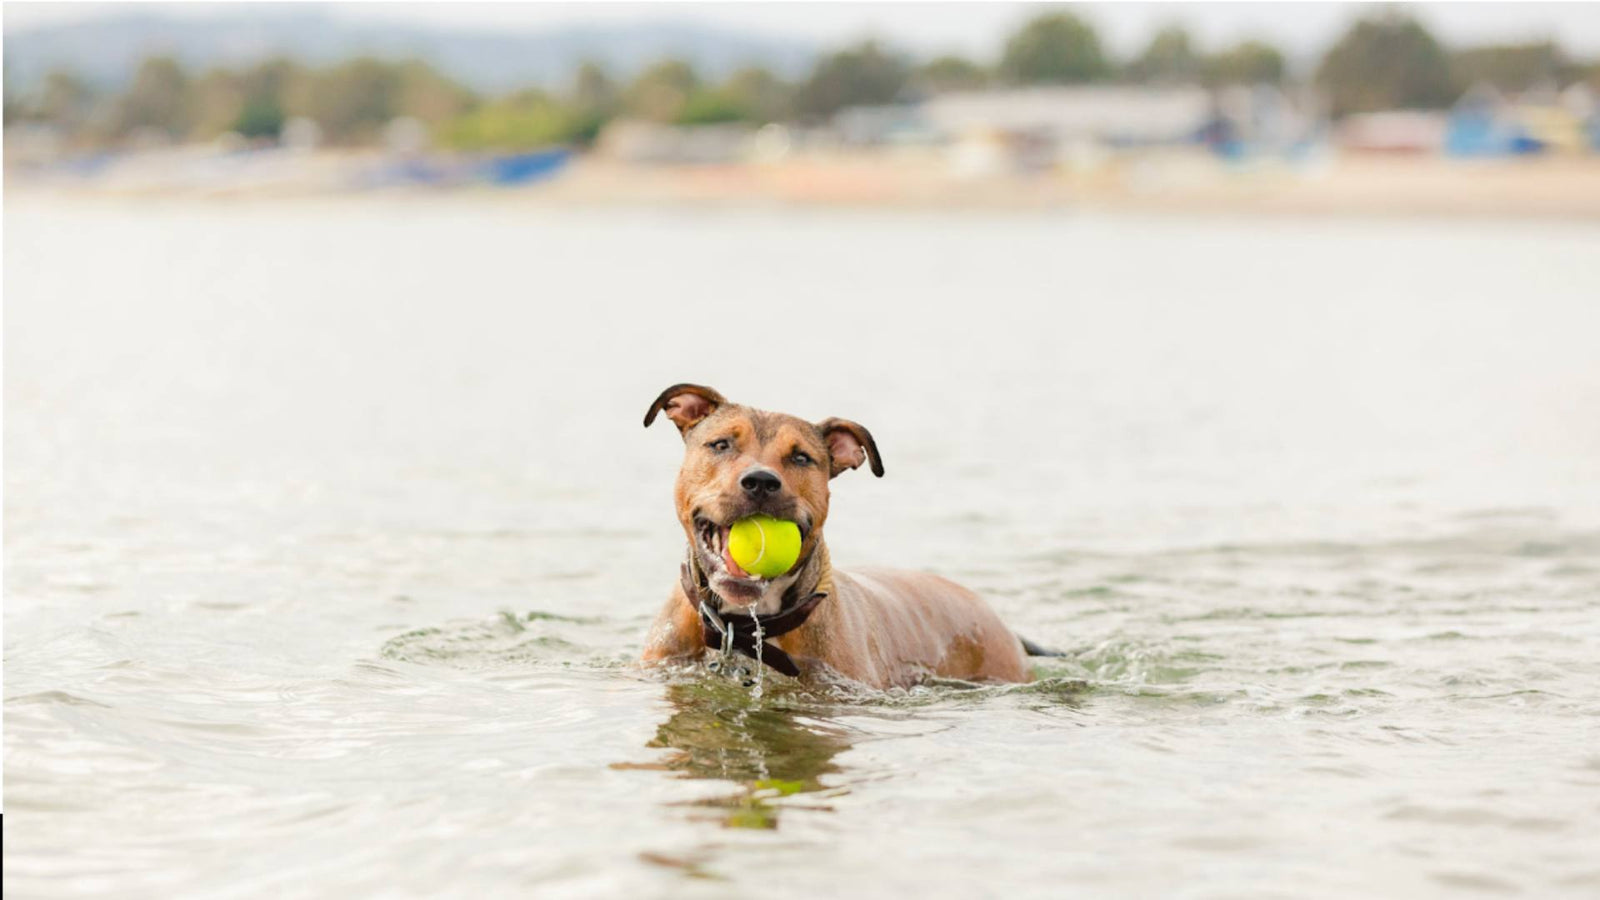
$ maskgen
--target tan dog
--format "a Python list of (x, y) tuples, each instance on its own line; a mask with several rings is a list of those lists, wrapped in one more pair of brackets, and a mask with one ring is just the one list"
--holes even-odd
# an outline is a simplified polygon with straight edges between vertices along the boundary
[[(853, 421), (831, 418), (818, 423), (732, 404), (712, 388), (682, 383), (667, 389), (652, 404), (643, 422), (648, 427), (660, 412), (677, 424), (687, 451), (675, 487), (676, 509), (690, 546), (679, 581), (648, 635), (643, 660), (651, 662), (695, 659), (727, 640), (738, 650), (788, 674), (811, 678), (829, 671), (872, 687), (908, 686), (928, 676), (1016, 682), (1032, 680), (1022, 644), (982, 599), (959, 585), (930, 574), (878, 570), (849, 573), (832, 569), (823, 537), (832, 478), (865, 463), (881, 478), (884, 468), (871, 433)], [(787, 574), (768, 580), (746, 574), (726, 551), (729, 525), (756, 513), (797, 522), (803, 536), (800, 560)]]

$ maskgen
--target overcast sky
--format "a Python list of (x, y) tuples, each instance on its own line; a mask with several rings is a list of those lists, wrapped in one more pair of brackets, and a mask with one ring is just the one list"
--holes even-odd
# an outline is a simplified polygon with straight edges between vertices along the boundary
[[(252, 7), (309, 7), (354, 22), (381, 20), (469, 30), (532, 30), (588, 23), (677, 20), (754, 33), (795, 35), (828, 45), (872, 35), (925, 55), (948, 51), (983, 57), (995, 55), (1005, 35), (1042, 6), (1023, 3), (776, 3), (373, 3), (245, 4), (42, 3), (6, 2), (3, 8), (6, 32), (141, 10), (188, 17), (236, 14)], [(1298, 59), (1318, 54), (1354, 18), (1377, 9), (1363, 4), (1333, 3), (1083, 3), (1070, 6), (1094, 22), (1115, 53), (1128, 54), (1140, 48), (1157, 26), (1174, 21), (1184, 23), (1208, 47), (1252, 36), (1270, 39)], [(1557, 38), (1572, 53), (1600, 56), (1600, 3), (1414, 3), (1410, 8), (1449, 44), (1460, 44)]]

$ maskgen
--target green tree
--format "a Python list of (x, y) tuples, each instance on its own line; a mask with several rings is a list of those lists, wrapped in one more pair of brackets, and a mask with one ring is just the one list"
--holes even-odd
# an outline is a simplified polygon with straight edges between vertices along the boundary
[(732, 102), (744, 110), (746, 119), (762, 123), (781, 121), (791, 115), (794, 98), (794, 88), (766, 69), (758, 66), (751, 66), (739, 70), (732, 74), (721, 88), (722, 93)]
[(140, 65), (131, 84), (118, 100), (113, 111), (112, 131), (115, 136), (125, 136), (139, 130), (150, 129), (163, 133), (174, 140), (187, 135), (196, 117), (191, 81), (181, 66), (173, 57), (150, 57)]
[(194, 123), (190, 134), (203, 139), (211, 138), (233, 129), (245, 100), (243, 88), (237, 73), (220, 69), (214, 69), (207, 72), (196, 81), (193, 87), (194, 105)]
[(620, 102), (618, 87), (601, 65), (593, 61), (585, 61), (577, 68), (570, 88), (568, 102), (569, 109), (577, 117), (569, 142), (586, 148), (595, 141), (607, 122), (617, 113)]
[(1569, 61), (1560, 47), (1552, 41), (1535, 43), (1480, 46), (1457, 51), (1452, 55), (1451, 64), (1457, 86), (1464, 88), (1480, 82), (1486, 82), (1505, 90), (1522, 91), (1544, 83), (1562, 84), (1579, 75), (1578, 68)]
[(310, 92), (307, 113), (320, 125), (327, 141), (337, 144), (357, 144), (375, 141), (384, 125), (400, 113), (400, 78), (394, 66), (373, 58), (358, 58), (338, 65), (314, 77)]
[(1152, 82), (1192, 82), (1199, 78), (1204, 60), (1194, 47), (1189, 34), (1182, 26), (1173, 24), (1162, 28), (1156, 33), (1147, 47), (1128, 67), (1128, 75), (1137, 81)]
[(569, 143), (581, 143), (593, 139), (593, 133), (588, 130), (590, 119), (574, 108), (539, 90), (526, 90), (478, 107), (441, 124), (436, 131), (442, 143), (456, 149), (472, 151), (494, 149), (525, 150)]
[(1449, 105), (1457, 96), (1448, 58), (1443, 48), (1419, 22), (1403, 13), (1393, 10), (1356, 22), (1326, 54), (1317, 71), (1316, 80), (1328, 95), (1333, 115), (1398, 108), (1440, 108)]
[(819, 61), (808, 78), (797, 90), (794, 101), (796, 113), (813, 118), (825, 118), (846, 107), (889, 103), (899, 98), (909, 83), (911, 72), (909, 64), (899, 55), (886, 51), (875, 42), (870, 41), (832, 54)]
[(409, 60), (398, 65), (396, 75), (398, 81), (397, 114), (414, 117), (425, 123), (437, 123), (451, 118), (470, 108), (476, 99), (470, 91), (421, 60)]
[(68, 70), (56, 69), (48, 73), (41, 90), (40, 113), (44, 119), (70, 129), (81, 125), (91, 112), (95, 96), (93, 91), (81, 77)]
[(1061, 83), (1079, 83), (1102, 79), (1110, 75), (1111, 68), (1095, 31), (1091, 25), (1071, 13), (1056, 12), (1039, 16), (1025, 25), (1006, 43), (999, 67), (1000, 75), (1005, 81), (1016, 84)]
[(690, 95), (674, 120), (674, 124), (687, 125), (703, 125), (744, 121), (751, 118), (750, 111), (721, 90), (711, 89), (699, 89)]
[(25, 116), (26, 112), (22, 101), (13, 90), (15, 80), (8, 65), (4, 65), (3, 73), (0, 77), (0, 85), (3, 85), (3, 126), (8, 128)]
[[(316, 74), (299, 90), (285, 91), (290, 100), (278, 104), (285, 115), (307, 114), (316, 120), (332, 143), (356, 144), (374, 141), (388, 121), (400, 116), (410, 116), (433, 126), (464, 114), (476, 101), (471, 93), (424, 62), (413, 60), (396, 63), (370, 58), (357, 58)], [(280, 75), (287, 82), (294, 73), (288, 70)]]
[(614, 112), (618, 102), (618, 88), (603, 67), (595, 61), (585, 61), (578, 68), (574, 77), (571, 92), (571, 102), (578, 109), (584, 112), (597, 115), (609, 115)]
[(5, 83), (5, 124), (9, 126), (20, 121), (39, 121), (53, 126), (59, 135), (71, 139), (82, 136), (93, 116), (97, 97), (90, 85), (76, 73), (66, 69), (54, 69), (48, 73), (41, 84), (31, 92), (24, 94), (15, 93), (13, 89), (14, 81), (8, 77)]
[(1271, 45), (1250, 39), (1205, 59), (1204, 76), (1206, 81), (1213, 84), (1257, 84), (1264, 83), (1277, 84), (1283, 81), (1286, 70), (1285, 60), (1281, 52)]
[(656, 63), (644, 70), (629, 86), (624, 95), (624, 106), (630, 114), (657, 122), (673, 122), (682, 114), (691, 96), (699, 86), (699, 79), (690, 64), (681, 60), (667, 59)]
[(791, 102), (791, 92), (788, 86), (766, 69), (758, 67), (749, 67), (734, 73), (722, 84), (715, 87), (698, 87), (693, 89), (673, 121), (678, 124), (697, 125), (741, 121), (763, 123), (775, 121), (785, 117)]
[(275, 58), (260, 63), (240, 74), (238, 81), (242, 99), (231, 129), (246, 137), (277, 138), (289, 114), (289, 98), (293, 85), (307, 76), (297, 63), (284, 58)]
[(259, 98), (247, 101), (241, 108), (232, 125), (232, 130), (246, 138), (265, 138), (276, 139), (281, 132), (286, 118), (282, 108), (273, 98)]
[(913, 81), (919, 89), (934, 94), (982, 89), (989, 84), (990, 74), (984, 67), (963, 57), (948, 55), (933, 59), (917, 69)]

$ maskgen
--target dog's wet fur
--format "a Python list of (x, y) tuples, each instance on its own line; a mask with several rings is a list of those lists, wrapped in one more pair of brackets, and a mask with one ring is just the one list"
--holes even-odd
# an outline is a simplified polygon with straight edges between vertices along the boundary
[[(880, 478), (885, 471), (872, 433), (855, 422), (835, 417), (816, 422), (730, 403), (714, 388), (679, 383), (660, 393), (644, 418), (647, 427), (662, 413), (676, 425), (685, 441), (685, 456), (675, 484), (675, 507), (692, 555), (721, 611), (772, 615), (796, 589), (802, 597), (821, 590), (829, 595), (800, 627), (773, 641), (799, 663), (803, 678), (838, 676), (878, 688), (911, 685), (928, 676), (1014, 682), (1031, 680), (1022, 644), (980, 597), (952, 582), (930, 574), (877, 570), (848, 573), (832, 569), (823, 536), (833, 477), (865, 465)], [(788, 573), (770, 580), (748, 575), (727, 553), (727, 529), (735, 522), (757, 513), (795, 522), (803, 534), (800, 559)], [(696, 599), (692, 603), (680, 581), (648, 634), (644, 662), (688, 661), (707, 653)]]

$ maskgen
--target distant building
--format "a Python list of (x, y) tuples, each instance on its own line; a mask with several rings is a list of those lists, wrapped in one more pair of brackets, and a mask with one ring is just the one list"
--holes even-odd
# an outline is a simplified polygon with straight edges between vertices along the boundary
[(1600, 152), (1600, 97), (1587, 83), (1579, 82), (1572, 85), (1562, 93), (1562, 103), (1581, 120), (1587, 148), (1592, 152)]
[(305, 117), (292, 117), (286, 121), (280, 133), (280, 143), (287, 149), (299, 152), (308, 152), (317, 148), (322, 143), (322, 130), (315, 120)]
[(1449, 155), (1459, 157), (1477, 157), (1505, 155), (1511, 153), (1519, 138), (1519, 131), (1507, 114), (1510, 105), (1499, 90), (1486, 83), (1480, 83), (1471, 87), (1456, 103), (1450, 112), (1445, 150)]
[(1274, 84), (1224, 86), (1214, 93), (1214, 127), (1225, 127), (1233, 146), (1219, 146), (1212, 142), (1213, 147), (1228, 156), (1296, 153), (1321, 140), (1325, 131), (1325, 113), (1317, 97), (1308, 91), (1293, 96)]
[(1213, 106), (1210, 93), (1201, 87), (1152, 88), (1119, 86), (1082, 86), (953, 93), (938, 96), (924, 103), (923, 114), (934, 127), (951, 136), (996, 132), (1032, 136), (1063, 145), (1086, 140), (1116, 146), (1167, 144), (1193, 141), (1212, 118)]
[(1446, 113), (1433, 111), (1398, 110), (1350, 115), (1339, 124), (1335, 139), (1341, 149), (1356, 152), (1399, 154), (1436, 154), (1444, 148), (1449, 125), (1449, 118)]
[(1593, 97), (1586, 85), (1576, 84), (1563, 91), (1558, 91), (1554, 85), (1548, 85), (1520, 94), (1514, 98), (1510, 113), (1528, 139), (1538, 144), (1540, 149), (1561, 153), (1577, 153), (1589, 149), (1590, 143), (1586, 128), (1594, 113)]
[(928, 118), (922, 106), (906, 104), (850, 107), (840, 111), (833, 117), (832, 126), (842, 144), (854, 147), (929, 144), (941, 142), (945, 137)]
[(1586, 85), (1579, 83), (1559, 92), (1552, 86), (1545, 86), (1509, 97), (1488, 84), (1476, 84), (1462, 96), (1451, 110), (1445, 149), (1448, 154), (1458, 157), (1489, 157), (1523, 155), (1546, 152), (1574, 153), (1599, 148), (1600, 128), (1594, 95)]
[(650, 164), (720, 164), (740, 161), (752, 153), (754, 130), (747, 125), (735, 123), (693, 126), (676, 126), (637, 121), (617, 121), (608, 126), (601, 135), (597, 147), (600, 154), (622, 162)]
[(1274, 85), (1234, 86), (1213, 91), (1196, 85), (1161, 87), (1099, 85), (959, 93), (940, 96), (925, 103), (924, 115), (931, 124), (955, 140), (960, 168), (979, 169), (1002, 154), (1011, 156), (1012, 168), (1031, 168), (1064, 161), (1081, 168), (1085, 160), (1105, 159), (1108, 151), (1153, 147), (1204, 146), (1228, 156), (1282, 153), (1315, 138), (1321, 132), (1322, 114), (1307, 98), (1294, 98)]

